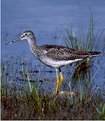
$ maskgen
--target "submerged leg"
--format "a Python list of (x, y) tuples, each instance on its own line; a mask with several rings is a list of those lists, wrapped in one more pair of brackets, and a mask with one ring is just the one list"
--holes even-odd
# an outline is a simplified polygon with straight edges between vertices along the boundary
[(60, 73), (60, 77), (59, 84), (59, 89), (62, 84), (64, 78), (62, 73), (61, 70), (62, 69), (59, 69)]
[(59, 93), (58, 92), (59, 86), (59, 80), (58, 73), (58, 69), (56, 69), (56, 89), (55, 94)]

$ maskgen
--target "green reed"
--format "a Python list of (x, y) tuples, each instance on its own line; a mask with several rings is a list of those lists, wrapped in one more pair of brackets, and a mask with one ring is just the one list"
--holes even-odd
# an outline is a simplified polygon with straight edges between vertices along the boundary
[(72, 27), (71, 25), (70, 32), (67, 28), (66, 30), (68, 37), (68, 38), (65, 42), (66, 46), (69, 47), (73, 48), (77, 50), (78, 50), (82, 51), (80, 50), (85, 51), (90, 51), (94, 48), (95, 44), (96, 39), (95, 41), (95, 36), (94, 23), (92, 15), (90, 18), (89, 26), (87, 31), (88, 31), (87, 35), (85, 36), (88, 36), (84, 38), (83, 31), (82, 33), (81, 31), (82, 35), (80, 35), (80, 38), (76, 36), (75, 30), (74, 32)]
[[(68, 79), (65, 79), (65, 83), (69, 85), (69, 91), (67, 92), (72, 92), (76, 91), (79, 92), (79, 96), (71, 95), (71, 94), (66, 96), (60, 95), (55, 96), (53, 92), (49, 93), (52, 95), (41, 95), (40, 92), (40, 88), (38, 85), (40, 81), (41, 73), (39, 68), (37, 66), (36, 70), (38, 70), (38, 77), (34, 76), (34, 79), (32, 83), (31, 81), (34, 68), (27, 63), (25, 63), (20, 57), (20, 61), (18, 63), (18, 68), (15, 68), (15, 64), (13, 63), (12, 65), (7, 63), (4, 64), (1, 69), (2, 74), (1, 95), (2, 102), (1, 103), (2, 107), (1, 109), (2, 115), (2, 119), (15, 119), (13, 120), (20, 119), (25, 120), (25, 119), (29, 120), (34, 119), (40, 119), (38, 120), (45, 119), (69, 119), (67, 120), (74, 119), (81, 119), (104, 119), (105, 109), (104, 100), (101, 99), (101, 96), (97, 96), (97, 93), (99, 89), (99, 86), (93, 90), (94, 83), (93, 83), (96, 76), (99, 70), (95, 72), (90, 70), (91, 61), (89, 60), (85, 60), (76, 63), (76, 68), (72, 76), (73, 77), (67, 76)], [(91, 18), (90, 21), (88, 29), (87, 37), (86, 38), (86, 42), (83, 41), (83, 37), (79, 38), (75, 36), (75, 32), (73, 31), (72, 26), (70, 31), (66, 30), (68, 35), (68, 38), (66, 42), (67, 47), (71, 47), (77, 50), (79, 50), (90, 51), (94, 49), (93, 45), (94, 45), (96, 41), (95, 42), (94, 25), (93, 18)], [(16, 82), (16, 75), (18, 72), (20, 68), (21, 72), (21, 76), (25, 83), (23, 87), (20, 91), (16, 88), (13, 90), (9, 90), (9, 93), (5, 93), (7, 92), (7, 80), (8, 82), (10, 75), (10, 66)], [(46, 68), (43, 68), (44, 74), (46, 73)], [(69, 72), (68, 68), (67, 68), (65, 73)], [(2, 69), (4, 65), (5, 69)], [(27, 69), (32, 68), (29, 70)], [(47, 79), (50, 80), (52, 79)]]
[[(93, 59), (89, 60), (91, 59), (85, 59), (85, 60), (77, 62), (76, 63), (74, 67), (75, 68), (72, 77), (67, 76), (68, 80), (69, 79), (73, 81), (69, 84), (67, 80), (67, 82), (70, 89), (69, 91), (71, 92), (76, 90), (80, 92), (79, 100), (81, 104), (87, 103), (89, 101), (93, 99), (96, 94), (98, 90), (99, 87), (94, 90), (94, 91), (92, 90), (94, 86), (94, 80), (96, 76), (99, 71), (99, 69), (96, 69), (98, 70), (94, 72), (90, 66), (92, 65), (93, 61)], [(98, 35), (95, 35), (95, 30), (94, 26), (95, 27), (93, 19), (93, 16), (90, 17), (89, 25), (87, 31), (87, 35), (85, 35), (85, 39), (83, 33), (84, 32), (80, 32), (83, 34), (79, 36), (81, 37), (77, 37), (76, 34), (75, 30), (73, 30), (72, 24), (69, 31), (67, 28), (66, 30), (68, 37), (65, 41), (66, 46), (77, 50), (80, 51), (92, 51), (92, 50), (94, 51), (98, 46), (97, 40), (98, 41), (99, 41), (104, 31), (104, 28), (102, 31), (100, 35), (98, 36), (100, 37), (95, 37)], [(75, 102), (75, 98), (71, 96), (69, 96), (70, 100), (71, 103)], [(70, 72), (70, 69), (67, 68), (67, 71)], [(75, 88), (76, 86), (77, 88), (77, 89)]]
[[(89, 115), (88, 118), (98, 119), (100, 115), (100, 113), (96, 112), (98, 111), (93, 109), (96, 107), (94, 107), (92, 102), (94, 102), (97, 106), (97, 98), (95, 98), (98, 88), (94, 89), (96, 90), (91, 91), (91, 86), (93, 83), (93, 81), (98, 71), (89, 76), (88, 73), (83, 82), (82, 77), (78, 77), (79, 81), (76, 81), (79, 90), (74, 90), (77, 88), (74, 88), (75, 84), (73, 86), (73, 83), (71, 82), (69, 91), (79, 91), (80, 95), (76, 96), (72, 95), (63, 96), (57, 95), (58, 96), (50, 95), (41, 95), (39, 90), (40, 90), (39, 86), (38, 86), (41, 74), (39, 70), (40, 75), (39, 73), (38, 75), (40, 76), (34, 78), (33, 83), (31, 83), (31, 78), (32, 74), (28, 73), (27, 66), (29, 66), (27, 63), (27, 65), (20, 63), (18, 66), (18, 68), (15, 68), (15, 64), (13, 67), (13, 64), (9, 64), (5, 65), (6, 63), (3, 66), (5, 66), (4, 72), (2, 67), (2, 76), (3, 84), (1, 88), (6, 90), (6, 91), (2, 91), (1, 94), (2, 101), (1, 103), (2, 107), (1, 112), (2, 110), (2, 119), (27, 119), (64, 119), (84, 119), (81, 114), (81, 110), (85, 111), (84, 112), (84, 115), (88, 116), (87, 110), (84, 110), (84, 108), (87, 108), (88, 110), (95, 110), (93, 111), (97, 114), (97, 116), (93, 115), (94, 116)], [(26, 83), (24, 86), (23, 90), (20, 90), (20, 94), (18, 89), (10, 90), (8, 88), (9, 92), (7, 90), (7, 81), (9, 78), (11, 70), (10, 68), (11, 66), (13, 75), (16, 75), (18, 69), (22, 71), (22, 77)], [(77, 115), (79, 116), (75, 117), (75, 113), (79, 114)], [(10, 114), (8, 110), (10, 110), (11, 113)], [(16, 76), (13, 77), (16, 79)], [(4, 86), (3, 86), (5, 83), (5, 89)], [(72, 113), (75, 112), (74, 114)], [(103, 116), (103, 111), (102, 114)], [(89, 104), (89, 108), (88, 106)]]
[(98, 113), (98, 120), (105, 120), (105, 103), (101, 103), (96, 105), (93, 103), (93, 105)]

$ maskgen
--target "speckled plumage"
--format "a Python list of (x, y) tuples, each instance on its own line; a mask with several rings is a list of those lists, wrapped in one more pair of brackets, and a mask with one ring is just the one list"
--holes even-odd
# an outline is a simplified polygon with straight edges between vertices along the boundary
[(35, 55), (33, 56), (35, 56), (41, 61), (45, 64), (52, 67), (56, 68), (60, 68), (61, 67), (69, 64), (75, 62), (82, 60), (86, 58), (88, 58), (100, 55), (102, 53), (98, 52), (90, 52), (78, 51), (67, 47), (56, 45), (45, 45), (37, 46), (36, 43), (36, 39), (33, 32), (29, 30), (27, 31), (26, 31), (22, 34), (21, 39), (21, 40), (26, 39), (27, 39), (30, 47), (31, 52)]
[(96, 56), (100, 54), (100, 52), (89, 52), (77, 51), (73, 49), (62, 46), (56, 45), (43, 45), (38, 47), (46, 51), (46, 56), (53, 59), (54, 60), (58, 61), (63, 60), (65, 61), (78, 59), (82, 58), (83, 59), (84, 58)]
[[(99, 52), (93, 51), (95, 52), (87, 52), (79, 51), (69, 48), (63, 46), (55, 45), (46, 45), (38, 46), (36, 43), (36, 39), (33, 32), (29, 30), (23, 33), (19, 39), (22, 41), (23, 40), (28, 40), (29, 46), (31, 51), (37, 59), (38, 59), (45, 64), (51, 67), (55, 68), (56, 72), (56, 89), (55, 94), (58, 94), (60, 86), (61, 86), (63, 79), (63, 75), (60, 68), (63, 66), (76, 62), (82, 60), (86, 58), (88, 58), (100, 55), (102, 54)], [(15, 40), (8, 43), (11, 44), (17, 41)], [(58, 68), (60, 72), (60, 77), (58, 77)]]
[(31, 47), (31, 50), (34, 55), (41, 61), (45, 64), (54, 68), (59, 68), (61, 67), (69, 64), (75, 62), (82, 60), (86, 58), (97, 56), (101, 54), (100, 52), (89, 52), (77, 51), (73, 49), (61, 46), (55, 45), (43, 45), (41, 46)]
[[(58, 45), (44, 45), (38, 46), (36, 43), (36, 39), (33, 32), (29, 30), (26, 31), (21, 35), (20, 40), (24, 40), (24, 39), (28, 40), (29, 46), (31, 51), (34, 55), (34, 56), (45, 64), (52, 67), (56, 68), (60, 68), (61, 67), (69, 64), (75, 62), (82, 60), (86, 58), (88, 58), (100, 55), (102, 53), (98, 52), (94, 51), (95, 52), (90, 52), (78, 51), (74, 49)], [(10, 44), (16, 42), (16, 40), (9, 42)]]

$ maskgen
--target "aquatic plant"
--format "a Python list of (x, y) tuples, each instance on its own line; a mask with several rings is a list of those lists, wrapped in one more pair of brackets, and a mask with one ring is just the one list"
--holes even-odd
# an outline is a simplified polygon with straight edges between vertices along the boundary
[[(48, 85), (48, 82), (46, 85), (46, 80), (50, 80), (53, 81), (52, 75), (52, 71), (49, 71), (51, 74), (51, 76), (48, 76), (48, 70), (47, 69), (43, 67), (41, 71), (38, 66), (32, 66), (32, 63), (29, 63), (20, 57), (19, 56), (17, 61), (17, 59), (13, 61), (14, 62), (9, 61), (5, 63), (2, 60), (1, 69), (1, 119), (10, 119), (8, 120), (15, 119), (13, 120), (20, 119), (26, 120), (37, 119), (41, 120), (54, 119), (69, 119), (67, 120), (74, 119), (105, 119), (104, 114), (105, 116), (105, 109), (104, 100), (102, 96), (98, 95), (97, 97), (100, 86), (95, 87), (94, 84), (94, 80), (99, 70), (95, 71), (95, 72), (89, 68), (93, 62), (89, 60), (85, 60), (76, 63), (74, 71), (70, 68), (65, 68), (65, 73), (66, 77), (63, 83), (67, 85), (68, 87), (68, 91), (63, 91), (59, 92), (59, 94), (55, 96), (53, 92), (53, 90), (49, 89), (50, 93), (43, 93), (48, 91), (49, 90), (45, 89)], [(75, 36), (75, 32), (73, 31), (72, 26), (70, 32), (67, 30), (68, 38), (65, 42), (67, 46), (71, 48), (71, 47), (78, 50), (90, 51), (94, 49), (93, 45), (95, 44), (94, 23), (92, 18), (90, 22), (87, 36), (85, 44), (81, 36), (81, 39)], [(42, 85), (46, 87), (41, 90)], [(70, 71), (72, 71), (72, 75), (71, 77)], [(46, 74), (48, 77), (44, 77)]]

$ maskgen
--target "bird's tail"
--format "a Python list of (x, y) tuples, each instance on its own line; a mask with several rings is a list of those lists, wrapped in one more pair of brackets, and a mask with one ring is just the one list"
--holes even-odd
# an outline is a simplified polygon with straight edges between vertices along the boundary
[(101, 52), (95, 51), (90, 51), (88, 52), (90, 56), (90, 57), (101, 56), (103, 54)]

